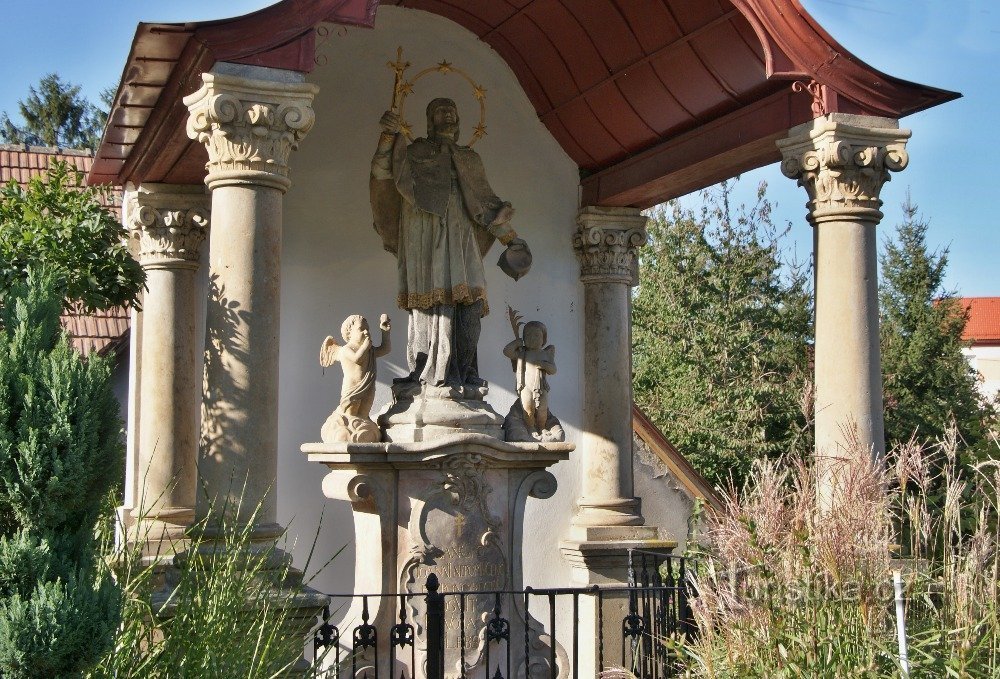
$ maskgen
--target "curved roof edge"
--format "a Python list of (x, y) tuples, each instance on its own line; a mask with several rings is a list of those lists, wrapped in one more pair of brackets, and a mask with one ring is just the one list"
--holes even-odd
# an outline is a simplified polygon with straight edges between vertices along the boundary
[[(765, 99), (744, 102), (741, 108), (675, 138), (662, 138), (651, 147), (598, 169), (583, 180), (584, 199), (606, 205), (648, 205), (708, 185), (721, 178), (773, 162), (780, 156), (772, 140), (797, 123), (834, 111), (899, 118), (957, 98), (961, 94), (893, 78), (869, 66), (842, 47), (805, 10), (798, 0), (727, 0), (748, 21), (763, 47), (768, 80), (811, 81), (812, 107), (800, 96), (774, 92)], [(182, 168), (175, 176), (192, 176), (198, 149), (192, 151), (183, 131), (186, 112), (179, 99), (200, 85), (200, 75), (220, 60), (307, 72), (313, 69), (316, 50), (316, 27), (321, 21), (372, 28), (379, 0), (283, 0), (246, 16), (207, 22), (139, 25), (95, 162), (88, 177), (89, 182), (121, 184), (161, 176)], [(690, 142), (711, 128), (718, 141), (714, 150)], [(748, 141), (747, 131), (754, 128), (760, 133)], [(690, 154), (677, 153), (688, 147)]]
[(855, 112), (898, 118), (959, 98), (961, 94), (892, 77), (872, 67), (841, 46), (802, 6), (799, 0), (729, 0), (751, 23), (765, 51), (768, 77), (797, 80), (809, 78), (834, 91), (839, 99), (845, 98), (862, 110), (833, 101), (823, 102), (828, 111)]
[(156, 140), (170, 134), (177, 115), (177, 106), (164, 105), (161, 101), (176, 100), (198, 87), (190, 86), (219, 60), (308, 72), (315, 66), (315, 28), (321, 21), (372, 28), (379, 0), (281, 0), (275, 4), (242, 16), (201, 22), (173, 23), (140, 23), (137, 28), (96, 158), (88, 178), (90, 184), (110, 183), (122, 184), (130, 180), (143, 160), (137, 156)]

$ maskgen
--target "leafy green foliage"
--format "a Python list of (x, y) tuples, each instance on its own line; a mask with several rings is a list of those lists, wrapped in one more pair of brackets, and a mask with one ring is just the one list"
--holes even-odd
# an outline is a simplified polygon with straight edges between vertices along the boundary
[(908, 195), (903, 204), (904, 221), (897, 226), (894, 239), (886, 241), (881, 259), (880, 295), (882, 364), (884, 377), (886, 438), (889, 445), (904, 443), (914, 436), (919, 442), (943, 438), (948, 421), (954, 420), (959, 434), (972, 449), (982, 445), (988, 431), (988, 423), (995, 413), (978, 395), (974, 372), (961, 351), (964, 345), (962, 335), (967, 319), (965, 311), (943, 286), (948, 260), (948, 250), (929, 252), (926, 239), (928, 223), (918, 215), (918, 209)]
[[(104, 125), (107, 119), (107, 112), (97, 107), (80, 95), (80, 86), (62, 81), (57, 74), (51, 73), (43, 77), (37, 85), (29, 87), (29, 94), (27, 98), (18, 102), (19, 113), (24, 123), (16, 126), (6, 112), (0, 115), (0, 139), (8, 143), (96, 149), (99, 144)], [(102, 100), (107, 103), (102, 91)]]
[(266, 679), (274, 677), (315, 677), (318, 667), (298, 673), (294, 667), (302, 655), (304, 641), (315, 619), (288, 602), (322, 606), (326, 598), (306, 590), (300, 573), (292, 569), (290, 557), (271, 544), (254, 543), (252, 533), (260, 508), (255, 508), (243, 521), (237, 519), (239, 505), (209, 514), (220, 517), (211, 536), (205, 534), (208, 518), (192, 526), (184, 543), (172, 545), (176, 580), (169, 590), (163, 590), (157, 571), (165, 565), (143, 559), (141, 540), (123, 547), (115, 556), (117, 575), (125, 594), (122, 622), (114, 645), (87, 676), (91, 679), (227, 679), (231, 677)]
[(10, 289), (13, 283), (27, 279), (29, 267), (43, 266), (62, 286), (65, 304), (80, 303), (86, 310), (103, 309), (120, 305), (135, 305), (146, 278), (142, 268), (131, 256), (126, 245), (127, 232), (101, 203), (103, 189), (84, 186), (81, 174), (62, 163), (54, 163), (44, 175), (33, 177), (23, 189), (12, 181), (0, 188), (0, 295)]
[(706, 478), (719, 487), (731, 480), (740, 488), (754, 459), (805, 450), (808, 443), (808, 343), (811, 336), (810, 295), (805, 274), (796, 267), (783, 267), (780, 257), (780, 235), (771, 220), (771, 206), (761, 185), (755, 205), (734, 210), (729, 205), (731, 186), (723, 183), (716, 193), (706, 193), (699, 213), (676, 204), (652, 212), (649, 227), (651, 242), (640, 253), (640, 285), (633, 301), (634, 398), (652, 420)]
[(110, 385), (110, 363), (97, 357), (85, 362), (70, 346), (59, 325), (63, 293), (51, 278), (28, 272), (27, 280), (14, 282), (7, 291), (0, 314), (0, 675), (7, 679), (23, 677), (61, 677), (86, 668), (110, 645), (118, 619), (119, 593), (112, 581), (97, 569), (93, 533), (104, 498), (122, 471), (121, 423)]

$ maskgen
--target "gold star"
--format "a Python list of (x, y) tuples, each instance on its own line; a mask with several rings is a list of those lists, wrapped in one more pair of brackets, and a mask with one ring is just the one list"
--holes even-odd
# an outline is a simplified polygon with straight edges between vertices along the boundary
[(482, 101), (485, 97), (486, 89), (479, 85), (473, 84), (473, 94), (476, 99)]
[(477, 139), (487, 135), (486, 125), (480, 122), (474, 129), (473, 136)]
[(438, 68), (437, 69), (440, 73), (445, 74), (450, 73), (453, 69), (451, 63), (446, 60), (443, 60), (437, 64)]
[(414, 86), (413, 82), (408, 81), (401, 84), (400, 89), (400, 94), (413, 94), (413, 86)]

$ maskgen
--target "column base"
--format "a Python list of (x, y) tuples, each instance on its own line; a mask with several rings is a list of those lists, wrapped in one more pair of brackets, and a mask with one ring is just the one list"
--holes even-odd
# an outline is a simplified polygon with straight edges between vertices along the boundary
[(573, 527), (635, 527), (642, 526), (645, 521), (641, 514), (638, 498), (612, 498), (590, 499), (582, 496), (578, 501), (579, 511), (572, 521)]

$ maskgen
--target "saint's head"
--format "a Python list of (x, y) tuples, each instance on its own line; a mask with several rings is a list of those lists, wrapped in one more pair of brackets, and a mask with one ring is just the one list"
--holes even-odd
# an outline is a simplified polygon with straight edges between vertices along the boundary
[(459, 117), (455, 102), (448, 98), (435, 98), (428, 105), (426, 110), (427, 124), (427, 136), (430, 140), (439, 137), (445, 137), (457, 143), (459, 134)]

